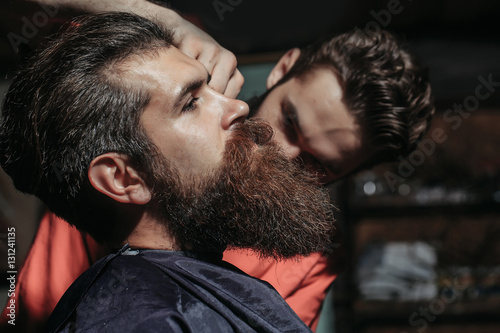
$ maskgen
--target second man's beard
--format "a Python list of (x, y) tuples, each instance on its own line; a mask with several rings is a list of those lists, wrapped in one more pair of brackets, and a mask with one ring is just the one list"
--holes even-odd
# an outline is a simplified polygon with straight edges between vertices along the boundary
[(330, 252), (335, 231), (332, 205), (326, 190), (317, 185), (317, 179), (285, 156), (280, 148), (274, 141), (270, 141), (272, 134), (272, 127), (257, 120), (249, 120), (244, 123), (235, 125), (231, 138), (227, 141), (223, 159), (219, 168), (209, 176), (205, 176), (195, 184), (180, 180), (179, 174), (166, 168), (159, 170), (163, 185), (155, 188), (168, 190), (156, 191), (155, 195), (167, 223), (166, 227), (176, 240), (176, 249), (209, 252), (222, 252), (226, 247), (249, 248), (266, 257), (280, 259), (309, 254), (313, 252)]

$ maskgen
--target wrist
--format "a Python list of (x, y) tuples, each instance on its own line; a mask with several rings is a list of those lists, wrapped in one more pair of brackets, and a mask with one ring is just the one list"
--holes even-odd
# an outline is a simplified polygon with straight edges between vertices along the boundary
[(162, 6), (146, 0), (134, 0), (130, 1), (129, 0), (128, 11), (132, 12), (149, 19), (153, 21), (158, 24), (170, 29), (175, 29), (180, 26), (183, 20), (181, 16), (174, 10), (164, 6)]

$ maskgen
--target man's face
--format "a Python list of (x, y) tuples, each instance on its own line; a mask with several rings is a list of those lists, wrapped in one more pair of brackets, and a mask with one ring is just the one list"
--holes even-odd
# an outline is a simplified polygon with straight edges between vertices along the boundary
[(269, 122), (275, 130), (276, 134), (275, 138), (284, 148), (287, 155), (291, 158), (299, 158), (306, 166), (326, 174), (321, 180), (325, 182), (330, 182), (348, 173), (360, 165), (366, 158), (364, 151), (360, 126), (342, 101), (343, 92), (336, 75), (329, 67), (319, 67), (312, 70), (301, 78), (294, 77), (273, 89), (258, 108), (256, 116)]
[(227, 98), (208, 87), (207, 71), (201, 64), (172, 47), (150, 57), (136, 58), (128, 63), (127, 74), (133, 83), (141, 82), (151, 95), (151, 100), (141, 117), (140, 121), (148, 137), (158, 148), (161, 154), (156, 161), (155, 180), (151, 210), (163, 221), (175, 240), (177, 249), (221, 252), (226, 246), (252, 248), (265, 256), (288, 257), (319, 251), (329, 251), (335, 229), (332, 208), (327, 192), (316, 184), (317, 180), (285, 156), (279, 146), (271, 140), (272, 131), (269, 125), (255, 121), (244, 121), (249, 109), (245, 103)]
[(133, 59), (129, 64), (129, 69), (131, 82), (141, 82), (151, 95), (151, 100), (141, 116), (140, 122), (148, 136), (159, 149), (163, 156), (167, 156), (171, 166), (180, 171), (181, 176), (195, 181), (201, 176), (217, 167), (223, 155), (226, 140), (230, 135), (234, 125), (244, 120), (248, 113), (248, 105), (241, 101), (228, 98), (212, 89), (207, 84), (209, 80), (208, 72), (201, 63), (185, 55), (175, 47), (159, 50), (159, 55)]

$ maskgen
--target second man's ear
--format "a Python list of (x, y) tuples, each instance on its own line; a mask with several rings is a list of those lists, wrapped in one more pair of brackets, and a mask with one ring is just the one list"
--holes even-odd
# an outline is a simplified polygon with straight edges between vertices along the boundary
[(287, 72), (291, 69), (300, 55), (301, 52), (299, 48), (293, 48), (285, 53), (280, 59), (273, 69), (271, 71), (267, 79), (266, 85), (267, 89), (271, 88), (284, 77)]
[(88, 173), (89, 181), (95, 189), (118, 202), (125, 203), (137, 204), (141, 205), (146, 204), (151, 200), (151, 192), (143, 179), (130, 162), (130, 158), (126, 155), (115, 153), (107, 153), (97, 157), (91, 162)]

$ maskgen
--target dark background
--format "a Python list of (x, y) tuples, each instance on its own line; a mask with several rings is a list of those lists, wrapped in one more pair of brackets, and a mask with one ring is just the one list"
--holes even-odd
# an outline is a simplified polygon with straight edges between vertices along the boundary
[[(393, 31), (405, 38), (431, 69), (431, 77), (437, 102), (444, 105), (472, 92), (477, 84), (477, 76), (491, 73), (497, 78), (500, 72), (500, 51), (498, 19), (500, 12), (500, 2), (493, 0), (410, 0), (390, 1), (386, 0), (282, 1), (247, 0), (177, 0), (165, 2), (204, 29), (225, 47), (238, 55), (242, 63), (251, 55), (274, 52), (281, 53), (292, 47), (304, 46), (322, 36), (355, 28), (363, 30), (373, 28), (374, 24)], [(0, 4), (2, 12), (0, 50), (0, 70), (5, 73), (14, 67), (16, 55), (6, 35), (14, 30), (19, 33), (20, 23), (23, 16), (31, 20), (34, 14), (41, 9), (38, 5), (27, 5), (5, 0)], [(39, 33), (29, 41), (35, 45), (45, 33), (56, 31), (58, 25), (48, 25), (39, 29)], [(491, 105), (498, 102), (497, 94), (486, 102)], [(398, 9), (388, 16), (391, 6)]]

